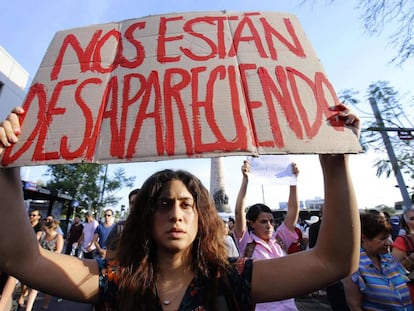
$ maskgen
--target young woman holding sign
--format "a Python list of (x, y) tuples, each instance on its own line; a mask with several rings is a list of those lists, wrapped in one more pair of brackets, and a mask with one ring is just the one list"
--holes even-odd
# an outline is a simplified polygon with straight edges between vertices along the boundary
[[(347, 155), (334, 155), (320, 155), (320, 161), (325, 181), (325, 203), (324, 218), (317, 245), (311, 250), (283, 257), (266, 260), (240, 259), (234, 262), (227, 260), (223, 238), (223, 226), (207, 190), (195, 176), (185, 171), (165, 170), (154, 174), (145, 181), (125, 225), (114, 261), (81, 259), (76, 257), (49, 252), (39, 247), (32, 228), (28, 222), (24, 206), (19, 168), (0, 168), (0, 212), (8, 217), (1, 217), (0, 236), (20, 236), (19, 243), (12, 239), (0, 238), (0, 271), (5, 271), (32, 287), (57, 297), (96, 304), (100, 310), (250, 310), (255, 303), (279, 300), (302, 295), (327, 285), (348, 275), (356, 269), (358, 264), (359, 234), (358, 210), (349, 171)], [(25, 112), (17, 107), (0, 126), (0, 150), (4, 149), (17, 142), (20, 131), (18, 115)], [(338, 105), (338, 115), (358, 133), (359, 121), (345, 106)]]
[[(250, 171), (250, 164), (248, 160), (245, 160), (241, 168), (242, 174), (242, 181), (236, 201), (235, 212), (235, 226), (234, 235), (241, 254), (245, 257), (256, 259), (262, 259), (279, 258), (285, 256), (288, 252), (289, 247), (298, 239), (295, 229), (299, 213), (299, 203), (297, 193), (296, 185), (290, 185), (287, 215), (282, 224), (275, 230), (274, 218), (271, 210), (267, 205), (259, 203), (246, 207), (246, 195), (248, 186)], [(274, 302), (261, 303), (256, 305), (255, 311), (275, 310), (282, 311), (297, 311), (294, 299), (287, 299)], [(290, 164), (292, 173), (297, 177), (300, 171), (294, 162)], [(246, 209), (248, 210), (245, 216)]]

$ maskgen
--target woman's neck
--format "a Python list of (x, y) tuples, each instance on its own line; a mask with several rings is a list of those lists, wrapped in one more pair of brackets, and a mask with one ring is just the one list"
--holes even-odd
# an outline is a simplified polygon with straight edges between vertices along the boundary
[(182, 255), (184, 254), (178, 255), (165, 254), (160, 256), (159, 255), (158, 266), (156, 285), (157, 296), (159, 299), (163, 309), (165, 311), (178, 309), (182, 300), (186, 290), (194, 277), (194, 274), (190, 267), (188, 256)]
[(367, 255), (371, 260), (376, 267), (379, 268), (380, 268), (380, 259), (379, 254), (375, 253), (368, 252), (364, 249)]
[(184, 276), (184, 275), (193, 274), (191, 270), (189, 257), (184, 254), (177, 254), (173, 255), (169, 254), (160, 254), (158, 262), (158, 276), (159, 280), (165, 280), (178, 277), (180, 278)]
[(255, 233), (255, 231), (252, 232), (259, 238), (267, 243), (269, 243), (269, 242), (271, 238), (270, 238), (267, 236), (263, 237)]
[(46, 232), (46, 236), (48, 237), (52, 237), (56, 236), (57, 232), (55, 231), (53, 232)]

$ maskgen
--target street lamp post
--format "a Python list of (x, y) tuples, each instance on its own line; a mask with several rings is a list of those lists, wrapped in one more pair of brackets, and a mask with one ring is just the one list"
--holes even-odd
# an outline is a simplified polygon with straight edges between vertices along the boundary
[(369, 101), (370, 103), (379, 127), (381, 129), (380, 132), (390, 160), (393, 170), (395, 174), (400, 191), (403, 199), (404, 207), (403, 206), (404, 211), (411, 209), (412, 205), (411, 199), (409, 195), (402, 175), (398, 164), (396, 156), (394, 152), (393, 147), (388, 136), (387, 131), (384, 130), (384, 123), (377, 105), (376, 99), (370, 96)]

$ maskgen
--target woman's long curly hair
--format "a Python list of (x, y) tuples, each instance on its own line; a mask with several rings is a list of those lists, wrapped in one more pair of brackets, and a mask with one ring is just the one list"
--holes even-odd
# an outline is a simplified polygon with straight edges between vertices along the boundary
[[(119, 310), (154, 310), (156, 305), (157, 249), (152, 236), (154, 212), (156, 211), (156, 202), (162, 190), (173, 180), (181, 180), (193, 197), (198, 217), (198, 232), (189, 252), (191, 258), (189, 258), (190, 267), (197, 278), (208, 280), (212, 294), (217, 286), (217, 279), (226, 274), (229, 267), (226, 248), (223, 240), (224, 229), (213, 202), (208, 192), (199, 179), (190, 173), (182, 170), (175, 171), (171, 170), (163, 170), (152, 175), (145, 182), (136, 198), (135, 205), (126, 222), (118, 247), (116, 256), (120, 266), (120, 289), (119, 293), (120, 303)], [(206, 301), (214, 301), (214, 297), (206, 297)], [(207, 308), (211, 311), (215, 308)]]

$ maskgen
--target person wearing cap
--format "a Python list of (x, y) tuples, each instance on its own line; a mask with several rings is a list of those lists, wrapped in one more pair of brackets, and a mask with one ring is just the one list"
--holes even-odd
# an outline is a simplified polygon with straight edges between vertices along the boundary
[[(316, 244), (320, 227), (322, 219), (321, 217), (316, 216), (312, 216), (309, 220), (313, 222), (307, 222), (309, 225), (308, 233), (309, 239), (309, 243), (308, 245), (309, 249), (314, 247)], [(322, 209), (321, 212), (322, 214)]]
[(306, 240), (306, 249), (309, 249), (309, 229), (311, 225), (318, 222), (319, 221), (319, 217), (315, 215), (312, 215), (310, 218), (305, 220), (305, 224), (302, 231), (302, 238), (305, 242)]
[(319, 217), (315, 215), (314, 215), (310, 217), (311, 218), (304, 221), (309, 225), (309, 226), (313, 224), (318, 222), (319, 221)]

